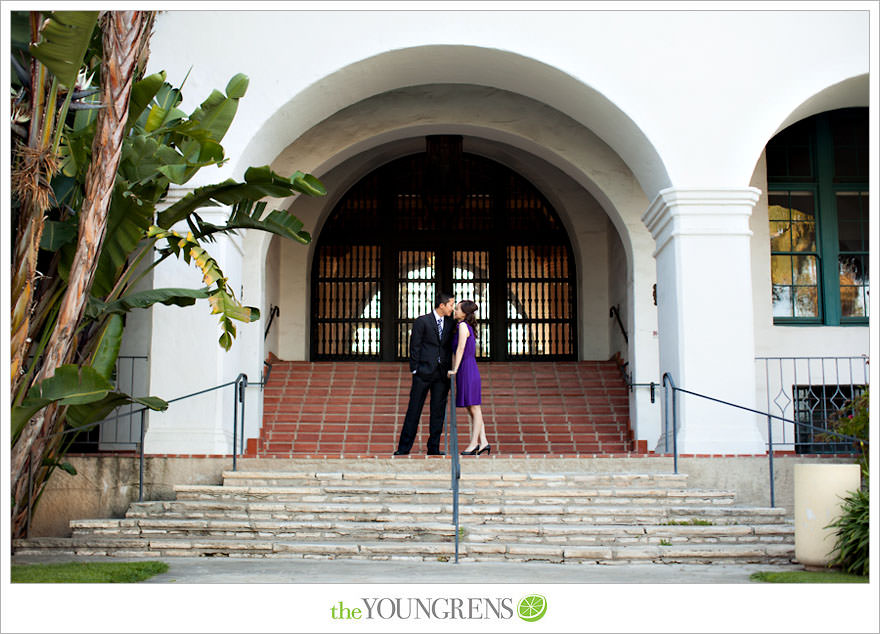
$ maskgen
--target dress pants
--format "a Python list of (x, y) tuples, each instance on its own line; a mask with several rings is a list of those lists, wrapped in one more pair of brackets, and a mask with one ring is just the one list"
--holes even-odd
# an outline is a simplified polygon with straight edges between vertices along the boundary
[(417, 374), (413, 375), (408, 407), (405, 416), (398, 444), (399, 451), (408, 453), (411, 449), (415, 439), (419, 422), (428, 391), (431, 395), (429, 437), (427, 443), (427, 453), (433, 453), (439, 451), (440, 440), (443, 429), (444, 416), (450, 385), (450, 381), (445, 371), (438, 367), (429, 377)]

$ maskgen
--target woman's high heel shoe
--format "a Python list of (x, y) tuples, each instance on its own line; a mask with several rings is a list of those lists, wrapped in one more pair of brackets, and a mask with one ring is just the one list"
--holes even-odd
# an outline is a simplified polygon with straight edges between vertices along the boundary
[(469, 451), (462, 451), (461, 450), (460, 455), (477, 455), (478, 447), (475, 447), (473, 450)]
[(478, 452), (477, 451), (477, 455), (480, 455), (484, 453), (487, 453), (487, 455), (491, 453), (491, 447), (488, 443), (485, 447), (480, 448)]

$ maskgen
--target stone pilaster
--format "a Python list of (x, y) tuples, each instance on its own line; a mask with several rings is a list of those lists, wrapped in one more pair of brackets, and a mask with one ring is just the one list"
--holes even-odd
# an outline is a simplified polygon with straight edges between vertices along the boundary
[[(658, 322), (661, 376), (668, 372), (678, 387), (752, 408), (755, 402), (754, 341), (749, 217), (760, 193), (756, 188), (709, 189), (684, 189), (668, 188), (661, 191), (641, 218), (653, 235), (656, 245)], [(757, 415), (685, 394), (679, 394), (678, 449), (680, 453), (766, 453), (766, 444), (759, 430)], [(660, 449), (665, 444), (661, 436)]]

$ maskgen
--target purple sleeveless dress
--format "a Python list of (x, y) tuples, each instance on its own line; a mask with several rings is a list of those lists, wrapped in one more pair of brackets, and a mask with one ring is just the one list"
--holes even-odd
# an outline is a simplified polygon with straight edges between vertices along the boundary
[[(467, 338), (461, 362), (456, 377), (456, 407), (463, 407), (481, 404), (481, 381), (475, 358), (475, 337), (473, 329), (469, 324), (465, 324), (471, 335)], [(457, 350), (458, 340), (458, 326), (456, 326), (453, 342), (453, 353)]]

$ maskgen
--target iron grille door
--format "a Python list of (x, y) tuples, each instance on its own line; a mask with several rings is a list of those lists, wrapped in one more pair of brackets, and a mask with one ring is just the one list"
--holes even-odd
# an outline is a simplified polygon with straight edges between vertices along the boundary
[(467, 299), (478, 303), (477, 321), (476, 358), (491, 359), (491, 324), (490, 320), (493, 306), (490, 302), (490, 255), (488, 250), (470, 250), (466, 251), (452, 251), (452, 291), (456, 301)]
[(313, 329), (313, 349), (318, 357), (378, 359), (381, 353), (381, 326), (382, 308), (381, 285), (381, 247), (374, 245), (325, 245), (319, 248), (317, 263), (317, 273), (313, 302), (315, 313)]
[(401, 360), (408, 358), (411, 324), (417, 316), (431, 312), (437, 291), (451, 291), (457, 299), (471, 299), (479, 303), (477, 357), (486, 360), (576, 360), (576, 280), (568, 235), (552, 207), (533, 185), (505, 166), (485, 158), (461, 152), (461, 137), (428, 137), (427, 152), (397, 159), (371, 172), (342, 196), (319, 234), (312, 271), (312, 360), (356, 359)]
[(436, 255), (434, 251), (426, 250), (422, 251), (400, 251), (398, 255), (398, 304), (396, 328), (397, 334), (397, 360), (409, 359), (409, 345), (413, 321), (418, 317), (432, 311), (436, 289)]
[(566, 247), (558, 245), (522, 246), (509, 246), (507, 263), (508, 353), (509, 358), (568, 358), (574, 356), (574, 312), (573, 307), (574, 293), (569, 273), (570, 261)]

